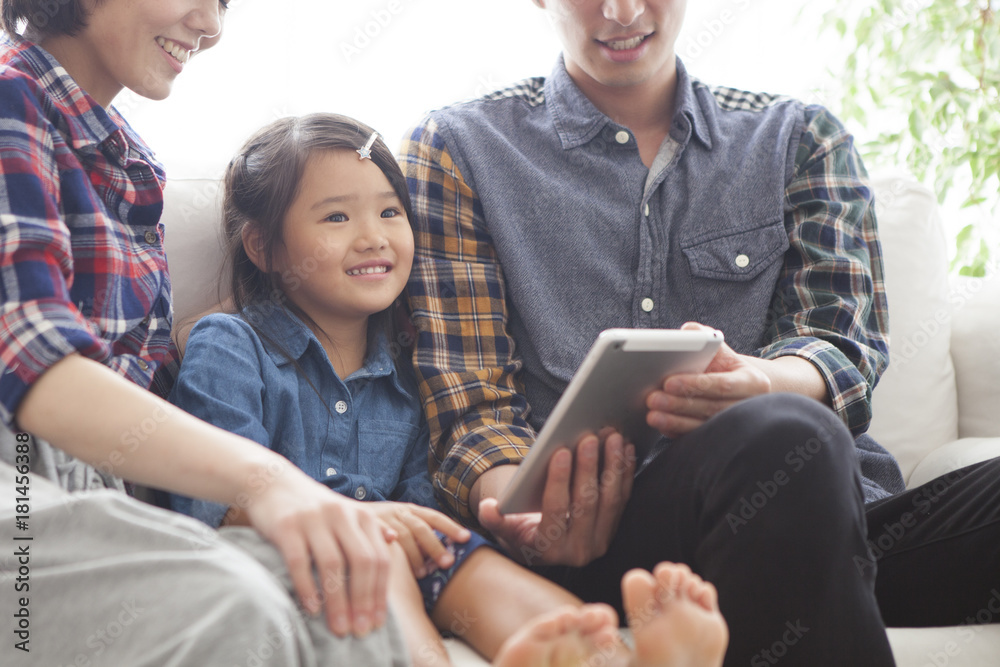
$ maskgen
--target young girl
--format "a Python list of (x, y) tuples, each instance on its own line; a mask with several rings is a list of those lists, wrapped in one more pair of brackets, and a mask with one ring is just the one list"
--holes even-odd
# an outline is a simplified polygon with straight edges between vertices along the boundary
[[(503, 664), (549, 664), (549, 660), (583, 661), (598, 651), (622, 665), (632, 659), (617, 639), (615, 613), (600, 605), (532, 620), (542, 614), (580, 601), (499, 553), (437, 511), (428, 473), (428, 442), (415, 382), (401, 344), (407, 337), (394, 325), (395, 306), (408, 280), (413, 259), (410, 205), (405, 180), (390, 151), (370, 128), (343, 116), (319, 114), (277, 121), (254, 135), (230, 164), (226, 175), (224, 212), (235, 314), (214, 314), (201, 319), (189, 335), (183, 366), (170, 400), (195, 415), (282, 454), (314, 478), (342, 494), (373, 503), (373, 511), (398, 533), (390, 567), (389, 596), (414, 660), (421, 665), (448, 662), (438, 631), (457, 633), (483, 654)], [(640, 658), (650, 664), (720, 664), (725, 645), (725, 626), (715, 604), (713, 589), (682, 567), (663, 564), (654, 574), (633, 572), (624, 584)], [(172, 496), (172, 507), (213, 525), (240, 523), (251, 504), (220, 504)], [(333, 591), (350, 583), (336, 579)]]

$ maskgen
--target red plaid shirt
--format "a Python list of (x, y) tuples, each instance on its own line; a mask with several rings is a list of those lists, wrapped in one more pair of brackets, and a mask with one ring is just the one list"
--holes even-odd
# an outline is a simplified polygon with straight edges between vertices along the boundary
[(11, 427), (22, 396), (45, 371), (67, 355), (77, 353), (100, 362), (138, 384), (164, 393), (176, 371), (177, 355), (170, 338), (172, 311), (161, 220), (164, 173), (149, 149), (114, 109), (105, 110), (83, 91), (50, 54), (28, 41), (0, 33), (0, 322), (0, 421)]

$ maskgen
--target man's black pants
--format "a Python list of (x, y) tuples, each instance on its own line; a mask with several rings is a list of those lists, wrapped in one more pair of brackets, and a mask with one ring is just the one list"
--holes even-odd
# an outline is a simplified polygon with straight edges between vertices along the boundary
[(731, 631), (725, 665), (881, 666), (894, 665), (884, 625), (928, 626), (1000, 621), (1000, 612), (984, 617), (994, 593), (1000, 603), (1000, 459), (973, 466), (920, 487), (864, 507), (854, 439), (833, 412), (813, 400), (790, 394), (773, 394), (747, 400), (713, 418), (701, 428), (667, 445), (639, 474), (609, 553), (584, 568), (546, 567), (539, 571), (588, 601), (605, 601), (622, 611), (619, 583), (624, 572), (636, 567), (650, 569), (662, 560), (685, 563), (718, 588), (721, 608)]

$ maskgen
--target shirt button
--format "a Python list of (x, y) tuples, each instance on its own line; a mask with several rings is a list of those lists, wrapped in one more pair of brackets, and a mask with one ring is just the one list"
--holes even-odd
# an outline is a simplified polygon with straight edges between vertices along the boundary
[(149, 366), (145, 360), (141, 359), (138, 360), (138, 365), (142, 371), (148, 371), (149, 367)]
[(644, 215), (648, 217), (650, 213), (650, 208), (648, 204), (648, 203), (644, 205)]
[(144, 236), (146, 243), (151, 244), (155, 244), (158, 240), (158, 235), (153, 231), (152, 230), (145, 232)]
[(741, 268), (745, 268), (749, 265), (750, 261), (748, 256), (744, 254), (739, 254), (735, 259), (735, 263), (737, 267)]
[(644, 298), (641, 303), (641, 307), (643, 311), (649, 313), (654, 309), (654, 301), (650, 298)]
[(141, 325), (146, 326), (151, 322), (151, 315), (147, 314), (141, 321)]
[(346, 412), (348, 408), (347, 402), (340, 400), (335, 405), (335, 409), (337, 413), (342, 414)]
[(354, 494), (356, 499), (362, 500), (366, 497), (367, 493), (363, 486), (359, 486)]
[(326, 475), (329, 476), (333, 476), (337, 474), (336, 468), (330, 467), (326, 469)]
[(616, 141), (620, 144), (624, 144), (628, 143), (630, 139), (630, 135), (627, 131), (621, 130), (616, 133), (615, 137)]

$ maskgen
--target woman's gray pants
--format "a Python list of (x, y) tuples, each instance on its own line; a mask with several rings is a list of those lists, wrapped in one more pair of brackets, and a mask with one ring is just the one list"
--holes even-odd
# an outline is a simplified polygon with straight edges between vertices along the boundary
[(25, 489), (14, 467), (0, 461), (0, 652), (3, 665), (150, 667), (266, 667), (338, 665), (404, 665), (407, 661), (401, 635), (392, 617), (384, 627), (361, 639), (339, 639), (327, 630), (323, 616), (311, 618), (298, 607), (280, 553), (250, 528), (229, 528), (216, 531), (188, 517), (152, 507), (111, 489), (70, 493), (34, 473)]

